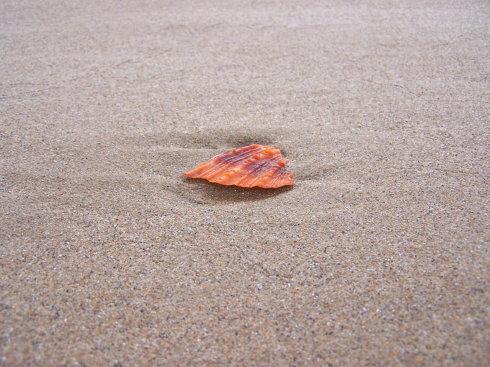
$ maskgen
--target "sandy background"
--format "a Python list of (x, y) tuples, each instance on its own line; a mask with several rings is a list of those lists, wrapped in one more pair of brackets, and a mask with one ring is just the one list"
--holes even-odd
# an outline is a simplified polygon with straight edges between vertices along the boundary
[[(0, 7), (0, 364), (4, 366), (119, 366), (154, 365), (483, 366), (490, 356), (489, 318), (488, 194), (489, 160), (489, 5), (488, 1), (199, 2), (173, 1), (2, 1)], [(297, 174), (297, 184), (292, 190), (248, 191), (183, 181), (182, 173), (225, 149), (254, 142), (280, 146)]]

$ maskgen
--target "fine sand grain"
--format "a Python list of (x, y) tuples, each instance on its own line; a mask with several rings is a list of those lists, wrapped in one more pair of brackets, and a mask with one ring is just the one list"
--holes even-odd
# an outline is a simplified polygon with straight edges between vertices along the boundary
[[(489, 78), (490, 4), (486, 1), (115, 1), (1, 0), (0, 11), (0, 366), (169, 366), (173, 365), (314, 366), (484, 366), (490, 357), (489, 304)], [(252, 143), (276, 145), (290, 161), (298, 179), (295, 188), (274, 191), (234, 189), (183, 179), (182, 173), (225, 149)]]

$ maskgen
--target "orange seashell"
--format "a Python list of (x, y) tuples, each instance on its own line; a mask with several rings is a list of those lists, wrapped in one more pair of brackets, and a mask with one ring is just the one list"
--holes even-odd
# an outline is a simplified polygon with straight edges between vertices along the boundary
[(186, 177), (204, 179), (214, 183), (225, 185), (233, 185), (248, 188), (254, 187), (269, 188), (277, 188), (289, 185), (293, 185), (294, 181), (292, 172), (288, 171), (286, 167), (287, 161), (282, 155), (279, 149), (273, 147), (256, 144), (246, 146), (228, 151), (214, 157), (210, 160), (199, 165), (195, 168), (185, 173)]

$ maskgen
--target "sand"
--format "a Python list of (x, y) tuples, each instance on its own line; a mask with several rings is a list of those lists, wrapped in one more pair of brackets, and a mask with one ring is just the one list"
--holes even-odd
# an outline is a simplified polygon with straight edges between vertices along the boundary
[[(0, 358), (1, 366), (141, 366), (171, 365), (288, 366), (483, 366), (490, 356), (489, 314), (489, 103), (489, 4), (485, 1), (245, 1), (109, 1), (5, 0), (0, 3)], [(182, 173), (225, 149), (255, 142), (278, 146), (289, 159), (298, 181), (292, 190), (242, 190), (183, 180)]]

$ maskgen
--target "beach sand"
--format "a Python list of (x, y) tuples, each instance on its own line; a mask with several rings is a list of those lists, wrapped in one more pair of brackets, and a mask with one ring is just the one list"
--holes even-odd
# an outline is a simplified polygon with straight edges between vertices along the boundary
[[(3, 0), (0, 11), (0, 366), (144, 366), (169, 365), (380, 366), (483, 366), (490, 357), (489, 307), (489, 99), (489, 3), (484, 1), (290, 1), (113, 1)], [(244, 190), (185, 180), (182, 173), (222, 151), (251, 143), (269, 144), (282, 149), (296, 175), (296, 185), (290, 190)]]

